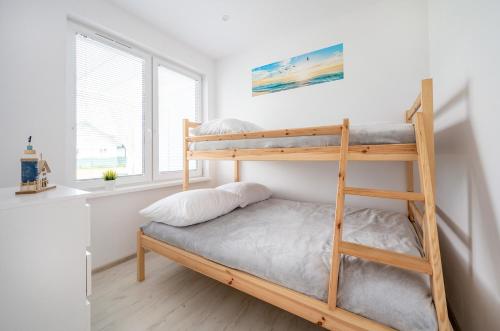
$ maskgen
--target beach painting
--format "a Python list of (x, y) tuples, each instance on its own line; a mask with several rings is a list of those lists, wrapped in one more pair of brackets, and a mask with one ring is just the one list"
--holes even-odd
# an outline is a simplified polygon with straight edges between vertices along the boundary
[(344, 79), (343, 64), (343, 44), (338, 44), (332, 46), (293, 57), (289, 59), (269, 64), (252, 69), (252, 95), (255, 96), (306, 86)]

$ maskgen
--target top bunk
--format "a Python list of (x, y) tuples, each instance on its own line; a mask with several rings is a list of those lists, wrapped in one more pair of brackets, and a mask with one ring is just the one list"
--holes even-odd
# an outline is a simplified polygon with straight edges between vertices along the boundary
[[(328, 161), (339, 159), (341, 125), (326, 126), (266, 131), (247, 132), (238, 134), (229, 134), (205, 136), (193, 136), (188, 138), (189, 144), (188, 158), (193, 159), (203, 158), (249, 160), (305, 160)], [(350, 158), (375, 157), (382, 153), (391, 153), (391, 157), (397, 157), (402, 160), (416, 160), (416, 152), (414, 128), (412, 124), (380, 124), (374, 125), (353, 126), (349, 128), (350, 140)]]
[[(426, 132), (432, 132), (433, 128), (432, 91), (432, 79), (422, 80), (421, 91), (411, 106), (405, 113), (405, 122), (393, 124), (381, 124), (349, 126), (349, 120), (344, 120), (343, 124), (300, 128), (206, 135), (191, 135), (190, 130), (198, 127), (202, 124), (185, 120), (183, 124), (184, 142), (184, 152), (187, 160), (262, 160), (315, 161), (334, 161), (340, 159), (340, 142), (343, 128), (349, 131), (349, 143), (347, 155), (347, 160), (368, 161), (413, 161), (418, 159), (413, 120), (414, 115), (420, 110), (423, 114)], [(432, 134), (428, 138), (433, 140)]]

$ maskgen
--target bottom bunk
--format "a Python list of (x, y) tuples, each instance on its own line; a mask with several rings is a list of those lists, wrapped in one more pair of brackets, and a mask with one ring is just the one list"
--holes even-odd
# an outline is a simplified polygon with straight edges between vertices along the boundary
[[(341, 309), (329, 313), (326, 305), (332, 245), (332, 216), (336, 207), (332, 204), (308, 203), (277, 199), (268, 199), (200, 224), (179, 228), (156, 222), (152, 222), (142, 227), (142, 247), (149, 248), (190, 267), (194, 255), (220, 264), (222, 274), (229, 277), (228, 284), (234, 286), (231, 269), (246, 272), (241, 274), (250, 279), (263, 279), (278, 285), (272, 288), (288, 288), (293, 299), (293, 293), (301, 294), (300, 301), (306, 297), (312, 299), (302, 302), (318, 308), (320, 315), (330, 314), (340, 328), (342, 317), (355, 322), (356, 316), (348, 313), (355, 313), (391, 327), (402, 330), (437, 330), (436, 314), (432, 300), (429, 279), (425, 275), (363, 260), (350, 256), (344, 256), (341, 263), (338, 305)], [(343, 239), (347, 241), (421, 257), (422, 249), (412, 226), (404, 214), (369, 208), (346, 208)], [(217, 279), (214, 275), (204, 269), (209, 266), (198, 265), (196, 270)], [(310, 316), (309, 320), (320, 322), (329, 328), (336, 327), (316, 318)], [(364, 319), (358, 323), (366, 323), (365, 329), (375, 329), (376, 325), (370, 325), (369, 321)], [(354, 328), (357, 324), (343, 325), (345, 329)], [(260, 297), (268, 302), (279, 305), (271, 299)]]

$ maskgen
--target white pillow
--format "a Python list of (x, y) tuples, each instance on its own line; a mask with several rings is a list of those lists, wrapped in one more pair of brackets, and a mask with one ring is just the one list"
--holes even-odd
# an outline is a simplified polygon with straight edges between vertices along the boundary
[(273, 193), (265, 186), (261, 184), (250, 182), (232, 182), (218, 187), (215, 189), (225, 191), (233, 193), (239, 196), (240, 200), (240, 207), (244, 208), (248, 205), (254, 203), (268, 199)]
[(203, 135), (216, 135), (230, 133), (237, 133), (253, 131), (262, 131), (263, 129), (257, 125), (253, 123), (236, 119), (229, 118), (225, 119), (218, 119), (212, 120), (205, 122), (199, 126), (191, 130), (191, 133), (196, 136)]
[(160, 222), (174, 226), (182, 227), (207, 221), (227, 213), (238, 207), (240, 199), (238, 195), (227, 191), (212, 189), (196, 189), (177, 193), (157, 201), (139, 212), (140, 214), (153, 221)]

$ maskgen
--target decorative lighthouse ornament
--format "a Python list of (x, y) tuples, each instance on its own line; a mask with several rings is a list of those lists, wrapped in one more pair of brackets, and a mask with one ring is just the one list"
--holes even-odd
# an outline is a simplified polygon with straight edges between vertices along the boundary
[(40, 192), (57, 187), (55, 185), (49, 186), (47, 175), (51, 170), (47, 162), (42, 157), (41, 153), (39, 158), (31, 143), (32, 137), (28, 136), (28, 144), (21, 160), (21, 177), (20, 190), (15, 193), (18, 194), (28, 194)]

